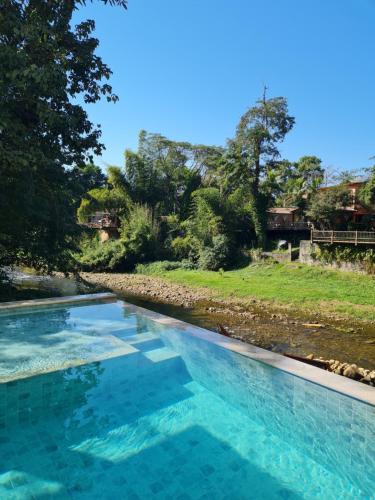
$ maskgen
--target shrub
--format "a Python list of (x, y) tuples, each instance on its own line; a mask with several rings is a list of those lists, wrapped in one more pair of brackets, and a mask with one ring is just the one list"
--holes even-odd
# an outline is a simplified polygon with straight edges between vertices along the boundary
[(230, 248), (229, 239), (224, 235), (220, 234), (212, 238), (212, 246), (208, 247), (203, 247), (200, 252), (198, 264), (201, 269), (216, 271), (220, 268), (225, 268), (227, 265), (229, 260)]
[(199, 243), (195, 237), (189, 234), (183, 237), (179, 236), (172, 240), (171, 245), (174, 256), (179, 259), (189, 259), (193, 261), (197, 260), (198, 256), (199, 248)]
[(83, 245), (82, 254), (77, 257), (80, 266), (83, 271), (117, 271), (126, 270), (126, 249), (122, 241), (118, 240), (111, 240), (101, 243), (95, 238), (89, 242), (86, 241)]
[(367, 272), (371, 273), (375, 272), (375, 249), (367, 249), (349, 246), (339, 245), (315, 245), (316, 250), (312, 254), (313, 259), (325, 263), (330, 264), (335, 263), (339, 264), (344, 262), (355, 263), (360, 263)]
[(189, 269), (189, 270), (198, 268), (193, 263), (187, 260), (182, 260), (181, 262), (171, 261), (158, 261), (150, 263), (144, 264), (137, 264), (135, 270), (136, 273), (141, 274), (160, 274), (169, 271), (179, 269)]
[(126, 219), (122, 221), (122, 228), (121, 237), (127, 250), (128, 258), (133, 260), (133, 268), (136, 263), (152, 260), (157, 257), (159, 246), (158, 238), (159, 230), (159, 226), (154, 222), (151, 211), (148, 207), (141, 205), (135, 205), (131, 210), (129, 215)]

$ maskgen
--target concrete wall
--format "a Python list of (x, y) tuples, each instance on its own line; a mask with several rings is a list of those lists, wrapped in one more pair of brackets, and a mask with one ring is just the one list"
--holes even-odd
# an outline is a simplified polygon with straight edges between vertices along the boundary
[(309, 240), (301, 240), (300, 244), (299, 261), (304, 264), (322, 266), (328, 269), (340, 270), (347, 271), (363, 273), (367, 273), (365, 266), (359, 262), (338, 262), (326, 263), (322, 261), (318, 260), (314, 260), (312, 256), (314, 252), (316, 252), (319, 247), (316, 243), (313, 243)]
[(278, 251), (268, 252), (262, 252), (261, 256), (266, 258), (270, 258), (278, 262), (282, 263), (287, 262), (291, 262), (292, 260), (292, 247), (291, 243), (288, 243), (288, 250), (283, 252)]

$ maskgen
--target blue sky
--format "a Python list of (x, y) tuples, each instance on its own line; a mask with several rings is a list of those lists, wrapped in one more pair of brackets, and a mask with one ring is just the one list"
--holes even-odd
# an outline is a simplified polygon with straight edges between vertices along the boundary
[(259, 98), (266, 83), (270, 96), (287, 96), (291, 113), (296, 119), (296, 125), (281, 147), (282, 156), (292, 161), (307, 153), (321, 157), (325, 166), (336, 169), (352, 169), (370, 166), (373, 162), (368, 159), (375, 154), (375, 0), (129, 0), (129, 10), (105, 6), (100, 2), (89, 3), (75, 15), (75, 20), (90, 18), (96, 20), (96, 35), (100, 41), (99, 53), (114, 72), (111, 83), (120, 100), (116, 105), (103, 102), (88, 107), (90, 118), (96, 123), (101, 123), (106, 150), (96, 162), (103, 167), (107, 164), (122, 165), (124, 148), (136, 149), (139, 129), (162, 133), (172, 139), (208, 144), (224, 145), (227, 138), (232, 137), (241, 114)]

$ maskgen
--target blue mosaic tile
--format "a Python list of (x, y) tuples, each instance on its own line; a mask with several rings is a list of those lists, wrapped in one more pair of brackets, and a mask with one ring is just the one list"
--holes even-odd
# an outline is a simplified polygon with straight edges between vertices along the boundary
[[(0, 318), (0, 326), (13, 335), (17, 332), (24, 338), (32, 330), (31, 339), (45, 340), (50, 348), (51, 337), (63, 345), (62, 330), (68, 340), (76, 330), (94, 338), (93, 345), (98, 353), (98, 338), (112, 336), (131, 347), (127, 354), (0, 384), (0, 498), (134, 499), (141, 500), (150, 498), (191, 500), (202, 499), (318, 499), (368, 499), (375, 489), (375, 455), (373, 448), (375, 437), (375, 413), (373, 408), (213, 345), (175, 329), (156, 324), (141, 315), (131, 313), (120, 303), (63, 308), (51, 312), (40, 310), (30, 316)], [(0, 374), (6, 365), (0, 361)]]

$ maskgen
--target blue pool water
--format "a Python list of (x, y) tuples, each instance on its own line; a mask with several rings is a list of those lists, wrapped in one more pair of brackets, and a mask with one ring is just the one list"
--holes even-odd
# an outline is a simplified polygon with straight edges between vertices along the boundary
[(74, 498), (81, 499), (229, 499), (371, 499), (375, 490), (375, 417), (374, 408), (237, 354), (191, 335), (174, 326), (159, 324), (123, 302), (47, 308), (0, 316), (0, 482), (0, 499)]

